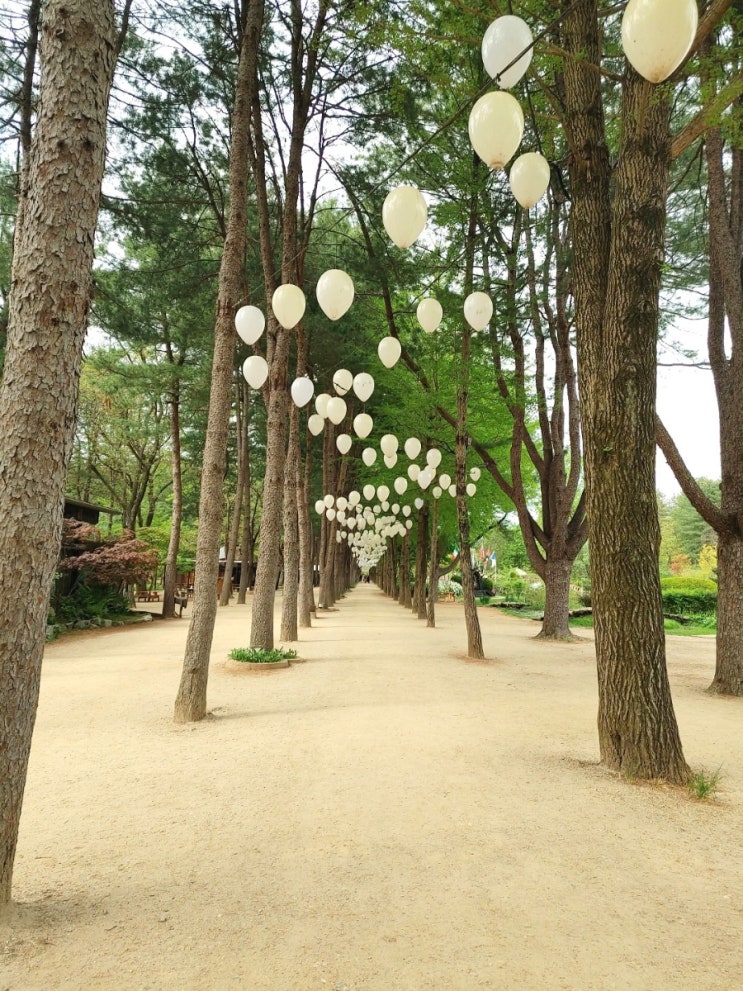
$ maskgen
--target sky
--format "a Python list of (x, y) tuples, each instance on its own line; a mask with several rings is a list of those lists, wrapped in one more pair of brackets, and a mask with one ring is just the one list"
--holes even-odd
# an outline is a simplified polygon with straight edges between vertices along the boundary
[[(674, 440), (689, 469), (694, 477), (720, 478), (719, 433), (717, 406), (712, 374), (709, 369), (694, 367), (671, 367), (661, 364), (658, 371), (657, 411)], [(682, 345), (696, 350), (701, 360), (706, 352), (706, 321), (689, 323), (684, 332), (674, 334)], [(656, 488), (667, 495), (677, 494), (680, 489), (662, 454), (658, 450), (656, 462)], [(660, 362), (679, 362), (684, 360), (670, 352), (660, 354)]]

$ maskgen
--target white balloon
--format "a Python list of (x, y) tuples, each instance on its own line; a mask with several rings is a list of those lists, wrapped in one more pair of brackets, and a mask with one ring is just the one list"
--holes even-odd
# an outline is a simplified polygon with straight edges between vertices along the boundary
[(528, 209), (535, 205), (545, 193), (549, 185), (550, 177), (550, 167), (548, 161), (540, 154), (536, 152), (528, 152), (521, 155), (513, 162), (509, 175), (509, 183), (514, 197), (521, 206)]
[(381, 503), (381, 508), (383, 512), (387, 512), (390, 508), (390, 503), (386, 500)]
[(317, 500), (314, 505), (315, 510), (318, 515), (322, 515), (326, 508), (323, 500)]
[(453, 498), (457, 496), (456, 486), (457, 485), (453, 484), (449, 486), (448, 491), (449, 495)]
[(402, 185), (391, 190), (384, 202), (382, 212), (383, 224), (391, 240), (401, 249), (409, 248), (416, 240), (425, 227), (427, 216), (427, 208), (425, 199), (416, 186)]
[(432, 492), (434, 499), (439, 499), (442, 494), (442, 490), (438, 485), (433, 487)]
[(305, 406), (310, 400), (314, 393), (314, 385), (310, 378), (306, 376), (302, 376), (297, 378), (293, 381), (290, 389), (292, 398), (296, 406), (300, 408)]
[(366, 447), (362, 452), (362, 460), (367, 467), (371, 467), (375, 462), (377, 457), (377, 453), (375, 449), (371, 447)]
[(447, 489), (451, 484), (451, 477), (446, 473), (442, 473), (439, 477), (439, 483), (442, 489)]
[(469, 497), (473, 497), (476, 493), (477, 489), (476, 485), (471, 482), (466, 485), (466, 493)]
[(400, 511), (400, 507), (398, 503), (393, 503), (390, 508), (391, 512), (395, 515), (397, 515)]
[(426, 455), (426, 460), (427, 464), (434, 472), (441, 462), (442, 458), (441, 452), (436, 448), (431, 448)]
[(327, 508), (333, 507), (335, 500), (334, 496), (329, 493), (324, 496), (324, 503)]
[(369, 501), (375, 497), (376, 491), (373, 485), (369, 484), (365, 484), (363, 488), (363, 495), (366, 500)]
[(348, 503), (351, 507), (355, 507), (359, 504), (361, 497), (360, 493), (356, 490), (350, 490), (348, 498)]
[(407, 517), (410, 516), (411, 512), (411, 507), (408, 505), (406, 505), (402, 507), (402, 511), (403, 515)]
[(443, 317), (443, 309), (440, 303), (434, 297), (426, 297), (419, 302), (416, 313), (418, 321), (425, 332), (429, 333), (433, 333), (439, 326)]
[(476, 332), (484, 329), (491, 319), (493, 312), (493, 304), (491, 299), (485, 292), (474, 292), (467, 296), (464, 303), (464, 312), (465, 318), (470, 325)]
[(244, 377), (250, 386), (255, 389), (260, 389), (264, 384), (268, 376), (268, 365), (265, 359), (259, 355), (252, 355), (243, 362), (242, 370)]
[(377, 487), (376, 493), (380, 501), (385, 501), (388, 497), (390, 493), (389, 488), (385, 485), (381, 485)]
[(398, 495), (402, 495), (406, 491), (408, 486), (408, 482), (406, 478), (400, 476), (395, 479), (393, 484), (395, 490)]
[(338, 396), (345, 396), (351, 390), (353, 382), (353, 375), (348, 369), (339, 369), (334, 373), (333, 380), (333, 386)]
[(324, 428), (324, 418), (317, 413), (309, 415), (307, 424), (311, 434), (315, 436), (320, 434)]
[(253, 305), (240, 307), (235, 314), (235, 324), (236, 330), (240, 338), (247, 344), (253, 344), (259, 339), (263, 332), (265, 327), (265, 317), (261, 310)]
[(423, 499), (419, 497), (420, 498), (416, 498), (414, 503), (416, 508), (416, 509), (420, 510), (423, 506), (424, 505), (424, 501)]
[(369, 399), (373, 392), (375, 383), (373, 378), (370, 374), (362, 372), (356, 375), (353, 380), (353, 390), (357, 397), (361, 402), (365, 402)]
[(335, 509), (329, 507), (326, 511), (326, 518), (331, 521), (335, 519), (336, 513)]
[(398, 339), (390, 336), (387, 336), (380, 341), (378, 347), (378, 355), (382, 364), (389, 369), (393, 367), (397, 362), (401, 354), (401, 345)]
[(336, 396), (329, 399), (327, 406), (327, 415), (331, 422), (336, 425), (340, 424), (346, 415), (347, 409), (346, 402), (341, 398)]
[(406, 519), (405, 526), (408, 531), (409, 530), (411, 529), (413, 524), (412, 520), (408, 519), (407, 521)]
[(417, 481), (421, 468), (416, 464), (411, 464), (408, 468), (407, 473), (410, 480), (414, 482)]
[(695, 38), (698, 22), (698, 9), (696, 0), (628, 0), (622, 19), (621, 28), (622, 45), (627, 58), (637, 72), (652, 83), (658, 83), (669, 77), (683, 61), (688, 53)]
[(315, 408), (317, 413), (323, 418), (327, 418), (327, 406), (331, 396), (326, 393), (319, 393), (315, 399)]
[(384, 434), (380, 441), (380, 448), (385, 455), (390, 456), (397, 452), (399, 444), (397, 437), (391, 434)]
[(397, 463), (398, 458), (396, 453), (391, 455), (384, 455), (383, 460), (386, 467), (392, 469)]
[(348, 501), (345, 496), (340, 495), (336, 500), (335, 504), (341, 511), (345, 511), (348, 506)]
[(348, 310), (353, 303), (354, 295), (354, 283), (350, 276), (345, 272), (339, 269), (331, 269), (322, 274), (316, 286), (316, 297), (321, 308), (328, 318), (335, 321), (341, 318)]
[(475, 466), (470, 469), (469, 475), (473, 482), (478, 482), (481, 476), (481, 471), (479, 467)]
[(421, 443), (419, 439), (414, 437), (409, 437), (404, 444), (404, 450), (408, 458), (412, 460), (417, 457), (421, 450)]
[[(501, 89), (510, 89), (521, 79), (528, 69), (533, 53), (533, 37), (528, 25), (520, 18), (513, 15), (504, 15), (491, 22), (484, 35), (481, 47), (483, 63), (486, 70)], [(506, 68), (521, 52), (525, 53), (510, 68)]]
[(507, 92), (489, 92), (477, 100), (470, 114), (468, 127), (471, 144), (478, 155), (491, 169), (502, 169), (517, 150), (523, 136), (524, 122), (523, 112), (517, 100)]
[(342, 455), (346, 455), (351, 448), (353, 442), (351, 436), (341, 432), (336, 439), (336, 447)]
[(433, 473), (427, 468), (420, 472), (418, 479), (418, 483), (421, 488), (425, 490), (433, 479)]
[(354, 417), (353, 424), (354, 431), (359, 438), (364, 439), (369, 435), (373, 427), (373, 419), (368, 413), (359, 413)]
[(275, 291), (272, 298), (272, 309), (280, 325), (285, 329), (291, 329), (299, 323), (305, 311), (306, 302), (304, 293), (298, 286), (291, 284), (285, 284), (278, 287)]

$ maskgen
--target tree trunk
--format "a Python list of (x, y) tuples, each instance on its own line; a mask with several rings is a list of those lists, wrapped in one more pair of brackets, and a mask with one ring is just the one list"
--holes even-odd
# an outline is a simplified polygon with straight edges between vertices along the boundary
[(545, 603), (543, 623), (538, 638), (557, 640), (571, 640), (572, 636), (569, 628), (569, 603), (570, 581), (573, 561), (562, 558), (554, 559), (552, 555), (548, 555), (545, 565)]
[(565, 98), (571, 148), (574, 249), (573, 277), (584, 434), (585, 465), (599, 692), (598, 728), (601, 758), (606, 767), (635, 776), (685, 782), (689, 772), (683, 756), (668, 682), (658, 564), (659, 530), (655, 495), (654, 450), (655, 380), (660, 270), (662, 265), (669, 152), (669, 105), (667, 92), (644, 81), (630, 68), (624, 80), (622, 110), (623, 129), (612, 200), (609, 195), (610, 165), (605, 136), (599, 77), (592, 66), (600, 64), (600, 29), (594, 0), (580, 0), (568, 7), (563, 24), (564, 44), (570, 56), (565, 61)]
[(313, 581), (314, 577), (313, 536), (308, 494), (310, 490), (311, 474), (311, 443), (308, 437), (304, 466), (297, 473), (297, 502), (299, 531), (300, 563), (298, 621), (300, 628), (311, 628), (311, 615), (315, 607)]
[(105, 156), (107, 106), (115, 62), (114, 12), (112, 3), (84, 0), (48, 0), (44, 12), (41, 46), (41, 86), (36, 127), (28, 167), (21, 227), (16, 231), (6, 357), (0, 397), (0, 642), (0, 904), (10, 902), (13, 866), (32, 735), (36, 713), (49, 598), (60, 547), (65, 479), (73, 447), (78, 386), (90, 298), (94, 239)]
[(410, 579), (410, 531), (406, 531), (403, 539), (400, 566), (400, 574), (398, 603), (404, 607), (408, 608), (412, 608), (412, 601)]
[(419, 512), (416, 549), (416, 568), (414, 592), (412, 604), (412, 610), (420, 620), (426, 618), (426, 591), (425, 591), (427, 572), (429, 511), (428, 505), (424, 503)]
[(740, 536), (723, 531), (718, 535), (717, 556), (717, 579), (718, 583), (716, 664), (715, 675), (709, 690), (713, 693), (738, 696), (743, 695), (743, 541)]
[(244, 292), (244, 262), (246, 249), (248, 154), (248, 133), (251, 105), (256, 83), (254, 70), (262, 27), (263, 7), (261, 0), (255, 0), (249, 5), (237, 72), (230, 153), (230, 202), (226, 233), (219, 275), (210, 399), (202, 469), (194, 592), (194, 607), (188, 632), (181, 679), (174, 707), (174, 721), (179, 722), (198, 721), (206, 715), (208, 670), (217, 606), (216, 593), (224, 476), (235, 341), (234, 314)]
[(183, 502), (183, 487), (181, 457), (180, 416), (180, 381), (175, 377), (172, 383), (170, 428), (172, 468), (172, 494), (171, 525), (163, 581), (163, 596), (162, 617), (175, 618), (175, 597), (177, 578), (178, 555), (180, 546)]
[(241, 549), (241, 568), (237, 604), (245, 604), (247, 591), (250, 585), (252, 566), (252, 539), (251, 494), (250, 490), (251, 480), (249, 426), (250, 419), (249, 396), (247, 382), (242, 381), (240, 385), (242, 397), (243, 416), (242, 421), (242, 441), (239, 447), (239, 470), (243, 486), (243, 497), (241, 511), (242, 526)]
[(438, 566), (438, 500), (434, 499), (432, 509), (431, 532), (429, 556), (428, 592), (427, 603), (427, 627), (435, 629), (435, 604), (437, 600)]
[(225, 553), (225, 564), (222, 587), (219, 600), (219, 606), (228, 606), (232, 595), (232, 578), (238, 543), (240, 523), (242, 514), (243, 494), (243, 478), (238, 466), (238, 473), (236, 493), (232, 509), (229, 531)]
[(299, 441), (299, 410), (292, 401), (289, 412), (289, 443), (285, 475), (284, 498), (284, 575), (282, 603), (281, 632), (281, 639), (293, 642), (298, 639), (298, 603), (300, 558), (297, 492), (300, 474), (301, 456)]

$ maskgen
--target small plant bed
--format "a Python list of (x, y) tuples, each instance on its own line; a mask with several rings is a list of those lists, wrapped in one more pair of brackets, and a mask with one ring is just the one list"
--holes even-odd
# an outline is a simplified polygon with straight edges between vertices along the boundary
[(270, 670), (289, 667), (290, 661), (297, 659), (297, 652), (293, 650), (279, 647), (274, 649), (250, 648), (234, 648), (228, 655), (229, 659), (228, 664), (232, 670), (240, 669), (259, 670)]

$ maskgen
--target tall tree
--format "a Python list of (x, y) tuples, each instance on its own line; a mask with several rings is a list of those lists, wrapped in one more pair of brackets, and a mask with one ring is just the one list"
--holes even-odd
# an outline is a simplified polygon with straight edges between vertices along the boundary
[(175, 722), (198, 721), (206, 716), (208, 669), (217, 605), (218, 557), (222, 519), (222, 499), (230, 408), (230, 398), (235, 340), (234, 314), (245, 293), (244, 269), (246, 252), (249, 160), (248, 149), (250, 116), (257, 89), (256, 68), (263, 24), (264, 0), (248, 0), (240, 12), (239, 58), (232, 118), (229, 169), (230, 198), (226, 233), (219, 275), (209, 411), (203, 460), (193, 613), (189, 627), (180, 683), (174, 707)]
[(5, 604), (0, 619), (0, 904), (10, 901), (13, 866), (32, 735), (37, 705), (48, 601), (60, 546), (65, 477), (74, 435), (75, 407), (90, 297), (93, 244), (105, 158), (107, 110), (117, 51), (113, 3), (96, 0), (49, 0), (45, 6), (40, 47), (41, 77), (36, 123), (21, 192), (21, 223), (16, 231), (6, 360), (0, 395), (0, 595)]

